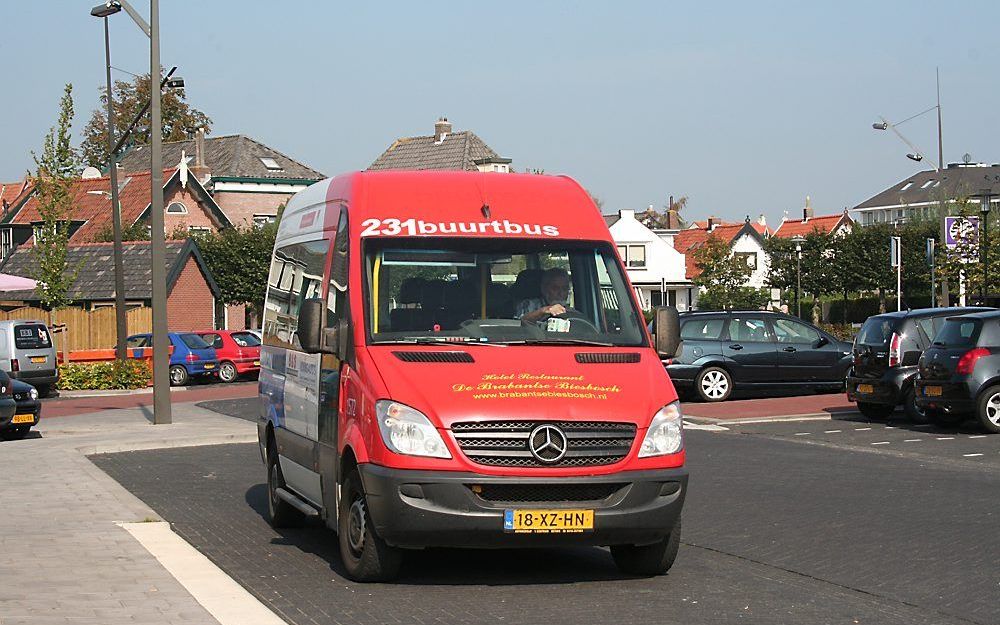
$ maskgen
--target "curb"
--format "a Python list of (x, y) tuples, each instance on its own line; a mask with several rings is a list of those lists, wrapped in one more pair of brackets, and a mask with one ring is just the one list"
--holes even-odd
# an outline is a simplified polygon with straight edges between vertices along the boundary
[(850, 415), (860, 415), (859, 411), (846, 411), (833, 414), (829, 413), (812, 413), (792, 415), (784, 415), (769, 417), (755, 417), (733, 418), (728, 419), (696, 416), (688, 414), (684, 415), (684, 419), (694, 422), (712, 425), (765, 423), (778, 422), (810, 421), (829, 420), (835, 416)]
[[(127, 396), (153, 394), (153, 387), (146, 387), (141, 389), (101, 390), (59, 391), (58, 397), (46, 398), (50, 400), (71, 399), (102, 397)], [(180, 392), (192, 390), (197, 390), (209, 387), (213, 385), (198, 385), (196, 386), (182, 386), (170, 387), (170, 392)], [(233, 384), (226, 385), (226, 387), (237, 387), (243, 384), (248, 384), (251, 382), (237, 382)]]
[(77, 447), (77, 451), (86, 456), (134, 451), (204, 446), (228, 444), (258, 443), (258, 436), (255, 430), (253, 433), (246, 433), (172, 439), (147, 440), (134, 443), (101, 443)]

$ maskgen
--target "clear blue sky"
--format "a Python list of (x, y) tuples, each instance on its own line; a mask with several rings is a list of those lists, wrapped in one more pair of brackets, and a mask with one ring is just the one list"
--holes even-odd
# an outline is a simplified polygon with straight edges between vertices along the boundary
[[(688, 219), (715, 214), (732, 220), (764, 212), (774, 225), (786, 210), (797, 216), (807, 194), (819, 214), (852, 206), (922, 167), (904, 158), (908, 148), (894, 136), (870, 129), (879, 114), (897, 121), (934, 105), (934, 67), (941, 66), (945, 161), (958, 161), (966, 151), (977, 161), (1000, 162), (1000, 142), (997, 26), (1000, 22), (1000, 3), (971, 1), (957, 3), (903, 2), (772, 3), (564, 2), (290, 2), (161, 0), (163, 65), (179, 65), (190, 102), (214, 118), (214, 135), (244, 132), (330, 175), (367, 166), (397, 137), (430, 133), (435, 118), (446, 114), (457, 130), (472, 129), (515, 166), (572, 175), (605, 201), (605, 212), (664, 204), (668, 195), (689, 195)], [(2, 2), (0, 48), (5, 86), (1, 101), (0, 181), (20, 178), (54, 120), (63, 83), (74, 83), (77, 109), (76, 141), (104, 83), (102, 26), (88, 11), (97, 0), (47, 0), (43, 2)], [(112, 20), (113, 64), (137, 74), (149, 66), (146, 38), (122, 12)], [(926, 154), (925, 168), (933, 165), (937, 152), (933, 113), (900, 128)], [(133, 0), (142, 14), (149, 14), (145, 0)]]

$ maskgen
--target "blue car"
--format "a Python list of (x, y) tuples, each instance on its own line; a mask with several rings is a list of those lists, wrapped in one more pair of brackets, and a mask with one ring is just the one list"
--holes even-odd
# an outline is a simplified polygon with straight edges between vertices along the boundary
[[(187, 384), (193, 376), (201, 377), (217, 375), (218, 362), (215, 350), (210, 346), (198, 335), (194, 333), (183, 333), (169, 332), (168, 336), (173, 349), (170, 359), (170, 366), (169, 377), (172, 386), (181, 386)], [(127, 347), (132, 357), (142, 357), (141, 349), (152, 348), (152, 334), (140, 334), (127, 337)]]

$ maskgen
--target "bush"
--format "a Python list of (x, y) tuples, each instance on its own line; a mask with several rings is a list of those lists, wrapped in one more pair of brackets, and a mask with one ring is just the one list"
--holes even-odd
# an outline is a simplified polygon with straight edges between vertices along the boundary
[(849, 342), (853, 342), (857, 330), (849, 324), (835, 323), (820, 323), (820, 328), (840, 340)]
[(713, 286), (700, 293), (697, 302), (697, 309), (701, 311), (726, 310), (761, 310), (769, 303), (769, 291), (765, 289), (759, 289), (744, 287), (728, 290), (718, 286)]
[(101, 390), (134, 389), (146, 387), (151, 379), (151, 368), (145, 360), (131, 360), (93, 363), (65, 364), (60, 366), (60, 377), (56, 387), (62, 390)]

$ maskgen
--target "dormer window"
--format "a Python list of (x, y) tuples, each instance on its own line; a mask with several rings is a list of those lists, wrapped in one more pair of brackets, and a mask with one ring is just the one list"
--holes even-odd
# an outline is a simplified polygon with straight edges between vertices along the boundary
[(266, 168), (270, 171), (275, 171), (277, 172), (284, 171), (282, 166), (274, 159), (269, 157), (260, 157), (259, 159)]

